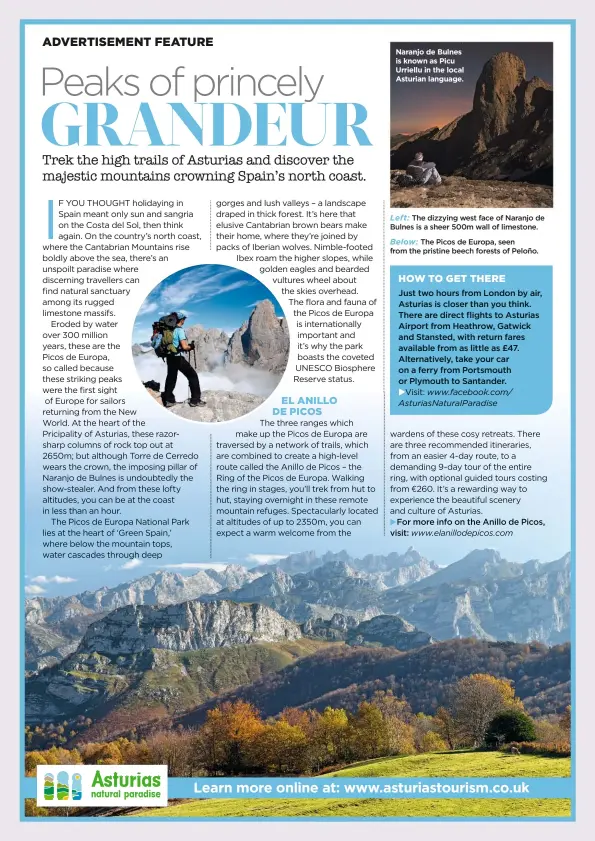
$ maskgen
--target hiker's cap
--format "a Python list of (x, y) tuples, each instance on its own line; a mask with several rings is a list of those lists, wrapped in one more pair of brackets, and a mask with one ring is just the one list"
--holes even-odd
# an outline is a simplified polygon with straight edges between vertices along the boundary
[(176, 312), (175, 314), (177, 318), (178, 321), (186, 320), (187, 317), (186, 314), (185, 314), (181, 312)]

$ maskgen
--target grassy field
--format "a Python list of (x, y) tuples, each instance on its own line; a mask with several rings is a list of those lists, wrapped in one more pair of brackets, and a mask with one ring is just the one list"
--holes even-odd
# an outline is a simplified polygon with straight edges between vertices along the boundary
[[(377, 817), (566, 817), (570, 815), (571, 801), (564, 799), (431, 799), (366, 799), (333, 799), (235, 800), (213, 799), (187, 801), (161, 809), (150, 809), (134, 815), (146, 817), (254, 817), (301, 817), (305, 818), (328, 817), (362, 818)], [(570, 760), (526, 755), (518, 756), (497, 752), (452, 752), (379, 760), (354, 765), (328, 776), (381, 777), (552, 777), (568, 776), (570, 772)]]
[(444, 753), (424, 754), (395, 758), (385, 758), (352, 765), (327, 776), (348, 777), (562, 777), (570, 775), (570, 759), (529, 755), (513, 755), (508, 753), (495, 751), (457, 751)]

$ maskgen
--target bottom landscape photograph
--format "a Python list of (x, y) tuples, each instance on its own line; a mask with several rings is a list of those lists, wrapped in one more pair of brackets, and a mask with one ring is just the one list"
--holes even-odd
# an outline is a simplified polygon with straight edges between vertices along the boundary
[[(444, 567), (409, 548), (404, 554), (350, 556), (346, 553), (299, 553), (251, 567), (238, 564), (199, 565), (193, 575), (161, 570), (113, 587), (61, 596), (33, 595), (25, 603), (25, 776), (36, 777), (39, 766), (166, 766), (170, 779), (193, 778), (194, 796), (178, 797), (172, 788), (167, 806), (150, 808), (141, 803), (92, 807), (76, 806), (76, 772), (72, 797), (48, 809), (27, 797), (24, 815), (42, 819), (88, 818), (352, 818), (570, 818), (572, 808), (566, 785), (571, 774), (570, 557), (510, 563), (493, 549), (479, 549)], [(231, 781), (270, 778), (301, 778), (306, 783), (375, 779), (379, 788), (345, 787), (342, 795), (308, 797), (225, 797), (201, 793), (200, 779)], [(479, 778), (513, 778), (519, 782), (507, 796), (456, 796), (456, 785), (470, 785)], [(452, 779), (454, 796), (406, 796), (427, 778)], [(563, 797), (531, 795), (531, 779), (558, 778)], [(374, 795), (397, 783), (394, 796)]]

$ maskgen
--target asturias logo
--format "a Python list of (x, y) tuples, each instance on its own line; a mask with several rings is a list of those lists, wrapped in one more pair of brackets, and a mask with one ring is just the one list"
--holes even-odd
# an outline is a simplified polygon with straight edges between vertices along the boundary
[(37, 769), (37, 804), (49, 807), (72, 806), (128, 805), (132, 802), (149, 806), (160, 806), (167, 805), (167, 766), (163, 765), (137, 766), (125, 765), (112, 766), (90, 765), (69, 766), (65, 765), (47, 766), (39, 765)]
[(82, 799), (82, 778), (79, 772), (72, 773), (72, 775), (65, 771), (61, 771), (55, 774), (48, 771), (44, 773), (44, 801), (51, 801), (55, 800), (64, 801), (71, 799), (73, 801), (78, 801)]

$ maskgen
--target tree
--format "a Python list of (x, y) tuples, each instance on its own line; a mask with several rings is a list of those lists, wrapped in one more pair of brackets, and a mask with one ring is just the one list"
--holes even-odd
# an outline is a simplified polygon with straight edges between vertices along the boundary
[(414, 716), (412, 723), (414, 735), (414, 741), (416, 750), (420, 752), (426, 752), (424, 748), (424, 738), (429, 733), (435, 731), (435, 725), (433, 717), (426, 715), (423, 713), (419, 713)]
[(368, 702), (362, 702), (359, 706), (357, 711), (350, 721), (353, 751), (356, 758), (363, 759), (375, 758), (386, 753), (387, 747), (387, 736), (385, 724), (381, 711), (374, 705)]
[(567, 706), (564, 712), (561, 717), (560, 721), (560, 725), (566, 733), (566, 737), (570, 740), (571, 726), (571, 707)]
[(281, 774), (285, 773), (296, 774), (304, 773), (308, 766), (308, 741), (306, 735), (299, 726), (293, 725), (282, 719), (266, 725), (257, 739), (252, 742), (251, 752), (254, 766), (262, 768), (269, 773)]
[(36, 769), (38, 765), (43, 765), (48, 764), (46, 758), (41, 752), (35, 751), (26, 753), (25, 758), (25, 776), (36, 776)]
[(219, 707), (208, 711), (206, 723), (201, 728), (198, 741), (205, 765), (212, 771), (221, 771), (228, 774), (237, 774), (249, 767), (251, 746), (253, 741), (261, 735), (265, 726), (255, 706), (239, 700), (232, 703), (226, 702)]
[(446, 751), (448, 746), (442, 737), (436, 731), (428, 731), (423, 735), (420, 748), (423, 753), (431, 753), (435, 752)]
[(568, 741), (568, 734), (561, 725), (559, 717), (555, 716), (545, 716), (535, 720), (536, 738), (537, 741), (545, 744), (558, 744)]
[(70, 751), (63, 748), (55, 746), (42, 753), (44, 754), (47, 764), (54, 765), (61, 765), (82, 764), (82, 758), (77, 748)]
[(457, 725), (457, 729), (463, 741), (476, 747), (483, 743), (490, 723), (497, 714), (507, 709), (516, 707), (522, 709), (522, 703), (516, 698), (511, 681), (491, 675), (479, 673), (460, 679), (454, 686), (452, 694), (452, 713)]
[(534, 720), (520, 709), (509, 709), (498, 713), (489, 725), (485, 738), (486, 745), (495, 747), (512, 742), (536, 741), (536, 730)]
[(122, 754), (119, 745), (115, 742), (109, 742), (104, 744), (98, 752), (95, 758), (95, 764), (118, 765), (122, 765)]
[(445, 707), (439, 707), (434, 717), (435, 726), (438, 733), (446, 743), (450, 750), (454, 750), (458, 744), (457, 729), (456, 723), (450, 712)]
[(414, 738), (414, 731), (412, 726), (396, 716), (389, 716), (384, 718), (384, 723), (386, 734), (387, 747), (386, 752), (389, 755), (411, 755), (416, 753)]
[(410, 705), (406, 700), (397, 698), (391, 690), (377, 690), (372, 697), (372, 702), (381, 712), (384, 718), (393, 717), (398, 718), (407, 723), (412, 723), (413, 715)]
[(349, 736), (350, 732), (348, 716), (345, 710), (328, 707), (314, 720), (311, 738), (311, 750), (314, 760), (313, 765), (318, 770), (322, 767), (334, 764), (347, 758), (349, 751)]
[(314, 711), (308, 711), (293, 707), (285, 707), (282, 711), (279, 717), (282, 720), (286, 721), (288, 724), (300, 727), (304, 733), (308, 732), (312, 725)]
[[(192, 773), (192, 758), (195, 751), (193, 732), (180, 732), (168, 730), (161, 730), (151, 735), (147, 741), (146, 747), (146, 754), (151, 757), (151, 764), (164, 764), (168, 766), (168, 774), (175, 777), (186, 776)], [(123, 757), (131, 753), (129, 746), (124, 739), (124, 744), (120, 741), (119, 746)], [(133, 751), (141, 756), (144, 752), (141, 745), (138, 751)]]

